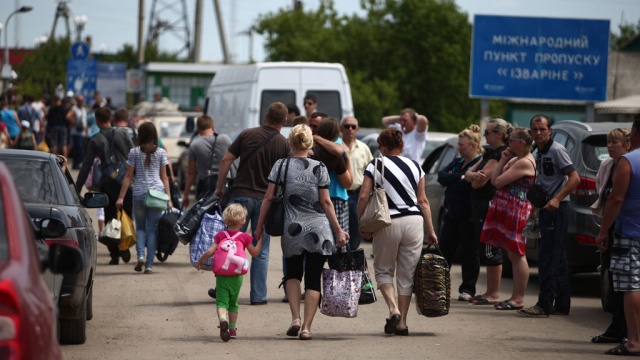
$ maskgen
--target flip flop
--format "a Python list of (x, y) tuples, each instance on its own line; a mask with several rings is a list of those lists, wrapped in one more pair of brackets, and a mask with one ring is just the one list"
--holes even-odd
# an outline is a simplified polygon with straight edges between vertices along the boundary
[(499, 301), (491, 301), (481, 295), (476, 295), (470, 302), (475, 305), (495, 305), (499, 303)]
[(640, 352), (632, 352), (628, 350), (625, 346), (625, 344), (621, 344), (611, 349), (607, 350), (604, 354), (610, 355), (631, 356), (640, 356)]
[(296, 319), (294, 320), (293, 320), (289, 328), (286, 333), (287, 336), (294, 337), (298, 336), (300, 331), (301, 325), (301, 321), (300, 319)]
[(390, 335), (395, 333), (397, 325), (398, 325), (401, 319), (400, 315), (398, 314), (394, 314), (396, 315), (392, 315), (389, 319), (385, 319), (386, 323), (384, 327), (384, 333)]
[(603, 334), (601, 335), (595, 336), (591, 338), (591, 342), (594, 343), (616, 343), (618, 344), (624, 342), (623, 338), (611, 337)]
[(518, 314), (523, 316), (532, 317), (543, 317), (548, 318), (550, 314), (546, 314), (543, 309), (536, 305), (533, 306), (528, 308), (525, 308), (518, 310)]
[(523, 306), (517, 306), (505, 300), (495, 305), (496, 310), (519, 310), (523, 308)]

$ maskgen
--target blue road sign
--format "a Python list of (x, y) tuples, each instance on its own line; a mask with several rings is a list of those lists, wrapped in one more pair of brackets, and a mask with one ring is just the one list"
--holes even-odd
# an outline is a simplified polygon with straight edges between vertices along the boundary
[(503, 98), (542, 99), (591, 102), (606, 100), (607, 69), (610, 25), (608, 20), (593, 20), (494, 16), (476, 15), (474, 19), (473, 31), (470, 96), (480, 98)]
[(93, 103), (96, 89), (97, 73), (97, 60), (89, 60), (69, 59), (67, 62), (67, 90), (72, 90), (77, 95), (83, 95), (85, 98), (85, 104), (89, 104)]
[(81, 41), (77, 41), (79, 42), (74, 42), (71, 46), (70, 50), (72, 59), (86, 59), (89, 57), (90, 53), (90, 47), (88, 43)]

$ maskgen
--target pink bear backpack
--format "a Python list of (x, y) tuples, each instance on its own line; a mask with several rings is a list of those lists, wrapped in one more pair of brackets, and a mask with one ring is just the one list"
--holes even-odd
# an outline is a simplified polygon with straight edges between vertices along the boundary
[(242, 243), (238, 244), (237, 237), (243, 233), (239, 231), (231, 237), (225, 229), (224, 233), (226, 237), (219, 242), (214, 254), (212, 269), (215, 275), (230, 276), (243, 275), (248, 272), (249, 265), (244, 248)]

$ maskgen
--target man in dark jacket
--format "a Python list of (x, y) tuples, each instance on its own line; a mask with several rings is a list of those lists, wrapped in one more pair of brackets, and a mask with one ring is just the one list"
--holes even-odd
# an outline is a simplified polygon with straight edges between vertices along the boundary
[[(91, 139), (88, 145), (76, 183), (77, 192), (80, 193), (90, 171), (95, 157), (99, 157), (103, 168), (109, 161), (110, 155), (113, 155), (115, 161), (126, 163), (130, 151), (133, 146), (130, 138), (125, 130), (111, 127), (111, 112), (109, 108), (103, 107), (95, 111), (96, 122), (101, 131)], [(106, 193), (109, 198), (109, 204), (105, 209), (105, 223), (107, 224), (115, 217), (117, 212), (115, 204), (120, 192), (121, 185), (117, 180), (103, 178), (100, 187), (100, 192)], [(121, 256), (126, 263), (130, 260), (131, 253), (128, 249), (121, 253), (117, 245), (113, 246), (107, 246), (109, 250), (111, 258), (109, 265), (117, 265)], [(132, 192), (129, 188), (124, 199), (124, 209), (131, 217), (132, 211)], [(113, 141), (113, 154), (110, 154), (110, 145), (112, 139)]]

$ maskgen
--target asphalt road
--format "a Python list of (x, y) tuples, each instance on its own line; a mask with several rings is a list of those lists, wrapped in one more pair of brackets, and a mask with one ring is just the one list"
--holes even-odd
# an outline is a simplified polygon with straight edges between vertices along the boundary
[[(571, 315), (539, 319), (519, 317), (512, 311), (497, 311), (491, 306), (479, 306), (457, 301), (457, 289), (460, 283), (460, 266), (454, 265), (452, 270), (452, 301), (449, 315), (439, 318), (428, 318), (418, 315), (413, 306), (408, 320), (410, 337), (384, 336), (383, 328), (387, 310), (380, 293), (377, 303), (360, 306), (358, 316), (352, 319), (332, 318), (317, 313), (312, 329), (313, 341), (303, 341), (286, 337), (285, 333), (290, 322), (288, 304), (280, 303), (284, 292), (277, 288), (282, 276), (281, 250), (278, 237), (272, 240), (268, 284), (268, 304), (263, 306), (249, 306), (249, 276), (245, 276), (241, 292), (237, 339), (224, 344), (220, 339), (215, 316), (215, 300), (208, 298), (207, 291), (216, 281), (211, 272), (195, 270), (189, 263), (188, 247), (180, 244), (176, 252), (165, 263), (155, 263), (153, 274), (134, 273), (133, 263), (108, 266), (108, 252), (103, 245), (98, 244), (98, 264), (94, 288), (94, 318), (87, 323), (88, 341), (82, 345), (61, 347), (65, 359), (208, 359), (216, 357), (227, 359), (299, 359), (303, 358), (332, 359), (511, 359), (523, 357), (550, 359), (601, 358), (608, 345), (591, 344), (590, 337), (602, 333), (610, 321), (610, 315), (600, 309), (597, 274), (578, 275), (572, 278), (573, 293)], [(537, 295), (537, 269), (532, 268), (525, 305), (534, 305)], [(511, 279), (503, 279), (501, 297), (508, 299), (511, 289)], [(484, 291), (486, 280), (483, 268), (478, 285), (479, 292)], [(372, 251), (369, 242), (362, 246), (368, 254)]]

